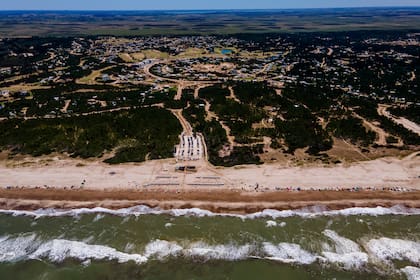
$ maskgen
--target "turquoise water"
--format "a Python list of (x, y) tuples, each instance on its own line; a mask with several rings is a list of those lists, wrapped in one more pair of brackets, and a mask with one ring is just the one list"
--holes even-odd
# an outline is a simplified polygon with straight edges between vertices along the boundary
[(234, 52), (230, 49), (222, 49), (221, 52), (221, 54), (226, 55), (233, 53)]
[[(158, 211), (142, 207), (117, 211), (102, 209), (61, 212), (54, 211), (30, 212), (4, 212), (0, 214), (0, 279), (418, 279), (419, 274), (420, 252), (420, 221), (418, 212), (408, 215), (382, 209), (307, 214), (289, 212), (269, 212), (246, 216), (221, 216), (194, 209), (187, 211)], [(377, 211), (381, 215), (372, 215)]]

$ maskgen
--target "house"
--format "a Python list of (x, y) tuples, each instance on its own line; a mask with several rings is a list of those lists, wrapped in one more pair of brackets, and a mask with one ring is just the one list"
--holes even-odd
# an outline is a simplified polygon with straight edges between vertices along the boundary
[(103, 74), (102, 76), (102, 80), (103, 82), (107, 82), (110, 81), (110, 78), (108, 74)]

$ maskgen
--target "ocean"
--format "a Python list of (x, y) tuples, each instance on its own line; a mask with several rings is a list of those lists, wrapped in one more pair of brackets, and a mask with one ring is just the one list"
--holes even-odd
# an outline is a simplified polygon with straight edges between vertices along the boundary
[(92, 279), (330, 279), (420, 279), (420, 209), (410, 209), (402, 207), (384, 208), (355, 208), (333, 211), (313, 208), (291, 211), (268, 210), (250, 215), (217, 214), (198, 209), (162, 210), (139, 206), (118, 211), (100, 208), (90, 209), (78, 209), (66, 211), (50, 209), (35, 211), (0, 211), (0, 279), (37, 279), (41, 280)]

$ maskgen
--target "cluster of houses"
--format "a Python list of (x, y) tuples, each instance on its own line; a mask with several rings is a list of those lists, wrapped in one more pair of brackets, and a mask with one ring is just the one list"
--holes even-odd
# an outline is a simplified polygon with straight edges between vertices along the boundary
[(124, 39), (113, 37), (102, 37), (92, 42), (91, 48), (90, 52), (100, 55), (105, 55), (109, 56), (116, 55), (120, 53), (137, 53), (147, 49), (158, 50), (163, 50), (171, 55), (177, 55), (185, 51), (190, 48), (213, 50), (217, 47), (221, 46), (232, 47), (237, 46), (239, 40), (233, 37), (227, 38), (217, 38), (213, 36), (189, 36), (179, 37), (157, 36), (155, 37), (151, 36), (149, 37), (143, 37)]
[[(118, 84), (150, 82), (144, 69), (153, 64), (149, 71), (159, 77), (152, 81), (151, 88), (158, 90), (168, 83), (168, 79), (175, 80), (208, 81), (222, 82), (228, 80), (267, 81), (272, 85), (280, 86), (298, 84), (340, 90), (350, 95), (401, 104), (407, 104), (411, 102), (407, 97), (398, 94), (402, 85), (410, 96), (419, 92), (415, 64), (418, 58), (411, 53), (403, 51), (405, 47), (420, 46), (420, 35), (415, 34), (398, 40), (390, 41), (374, 38), (362, 41), (352, 40), (342, 44), (328, 37), (318, 37), (318, 43), (304, 45), (284, 36), (268, 36), (264, 43), (242, 40), (232, 37), (198, 36), (171, 37), (167, 36), (130, 38), (105, 37), (91, 38), (74, 38), (68, 47), (49, 47), (42, 58), (32, 63), (32, 72), (24, 77), (30, 78), (36, 74), (36, 83), (44, 86), (62, 84), (75, 80), (71, 71), (86, 71), (103, 70), (105, 65), (110, 66), (96, 77), (97, 82)], [(119, 57), (121, 53), (137, 53), (149, 49), (158, 50), (172, 56), (170, 60), (164, 59), (144, 59), (130, 63), (123, 63)], [(5, 81), (21, 74), (22, 68), (17, 66), (0, 67), (0, 77)], [(14, 99), (9, 90), (1, 90), (0, 95), (0, 110), (4, 110), (9, 100)], [(375, 78), (367, 85), (369, 90), (360, 87), (368, 82), (362, 80), (361, 70), (371, 72)], [(191, 48), (204, 50), (205, 55), (183, 56), (175, 56)], [(27, 48), (20, 53), (10, 52), (9, 55), (30, 58), (33, 50)], [(404, 64), (408, 72), (398, 75), (394, 68)], [(78, 65), (68, 63), (75, 57), (81, 58)], [(386, 77), (394, 74), (395, 81), (391, 82)], [(378, 51), (375, 47), (381, 46), (382, 50)], [(228, 50), (221, 55), (221, 50)], [(211, 55), (217, 51), (219, 55)], [(260, 54), (254, 56), (253, 51)], [(28, 94), (24, 92), (18, 94)]]
[[(182, 58), (158, 64), (152, 69), (154, 74), (171, 79), (179, 79), (199, 81), (224, 81), (228, 79), (233, 80), (253, 80), (259, 77), (263, 79), (272, 78), (279, 75), (278, 73), (286, 74), (287, 65), (281, 51), (276, 55), (259, 58), (237, 56), (231, 55), (227, 55), (223, 57), (217, 56), (208, 56), (189, 58)], [(203, 66), (212, 65), (211, 69), (205, 69)], [(226, 64), (234, 66), (232, 67), (225, 67)], [(271, 72), (275, 69), (277, 72)]]

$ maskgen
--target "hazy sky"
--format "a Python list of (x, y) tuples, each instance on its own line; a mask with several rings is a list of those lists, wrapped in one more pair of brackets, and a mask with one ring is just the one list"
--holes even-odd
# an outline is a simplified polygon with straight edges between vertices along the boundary
[(420, 0), (292, 0), (294, 1), (286, 0), (0, 0), (0, 10), (150, 10), (203, 9), (276, 9), (299, 8), (314, 8), (337, 7), (355, 7), (378, 6), (420, 6)]

